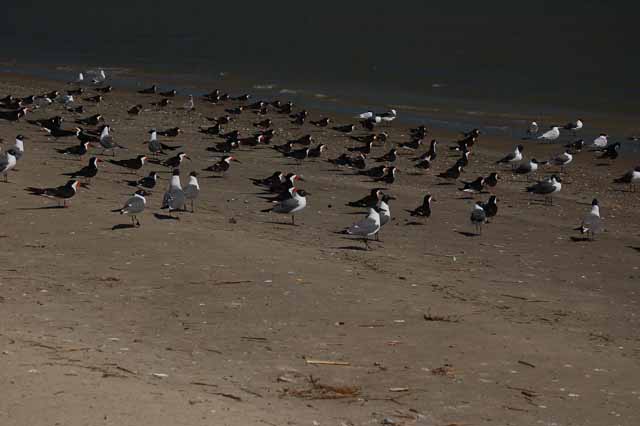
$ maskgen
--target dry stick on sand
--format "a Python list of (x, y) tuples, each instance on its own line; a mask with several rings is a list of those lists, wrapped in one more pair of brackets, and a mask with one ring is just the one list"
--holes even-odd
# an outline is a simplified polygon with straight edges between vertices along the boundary
[(313, 365), (323, 365), (344, 366), (349, 366), (352, 365), (348, 362), (339, 361), (321, 360), (305, 359), (306, 364)]

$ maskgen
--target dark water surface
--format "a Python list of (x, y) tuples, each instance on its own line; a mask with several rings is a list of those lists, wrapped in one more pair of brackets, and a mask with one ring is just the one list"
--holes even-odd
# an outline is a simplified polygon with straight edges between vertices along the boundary
[(640, 105), (639, 3), (592, 1), (460, 1), (450, 2), (406, 1), (258, 1), (107, 1), (24, 1), (3, 1), (0, 17), (0, 60), (14, 60), (19, 64), (77, 64), (108, 67), (131, 67), (163, 75), (185, 74), (219, 78), (220, 73), (260, 86), (273, 84), (272, 90), (290, 89), (356, 101), (360, 105), (396, 105), (439, 108), (453, 101), (464, 110), (509, 112), (534, 115), (555, 110), (636, 115)]

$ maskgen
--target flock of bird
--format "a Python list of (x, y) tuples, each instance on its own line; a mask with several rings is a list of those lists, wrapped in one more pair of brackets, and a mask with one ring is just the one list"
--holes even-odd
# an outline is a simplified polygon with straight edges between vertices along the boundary
[[(295, 110), (293, 102), (265, 101), (250, 102), (251, 95), (230, 96), (215, 90), (201, 97), (202, 103), (227, 106), (226, 115), (208, 119), (212, 124), (198, 128), (199, 133), (218, 136), (221, 141), (206, 149), (220, 155), (215, 163), (202, 171), (225, 175), (238, 160), (235, 153), (239, 149), (268, 145), (285, 159), (294, 160), (299, 166), (309, 159), (322, 158), (328, 145), (315, 142), (315, 138), (309, 134), (279, 145), (271, 142), (278, 133), (269, 114), (288, 118), (291, 124), (301, 128), (308, 125), (345, 135), (351, 143), (339, 156), (325, 160), (337, 167), (354, 171), (353, 175), (368, 178), (376, 185), (367, 196), (346, 205), (367, 210), (366, 216), (340, 232), (361, 239), (368, 250), (370, 238), (378, 236), (381, 228), (391, 220), (390, 202), (395, 199), (386, 188), (395, 182), (399, 169), (395, 164), (401, 154), (409, 154), (416, 170), (429, 170), (438, 157), (439, 141), (432, 139), (423, 153), (419, 154), (430, 131), (424, 126), (410, 129), (408, 141), (389, 147), (389, 135), (379, 129), (397, 118), (397, 110), (381, 113), (367, 112), (357, 115), (355, 124), (333, 125), (330, 118), (310, 119), (307, 110)], [(180, 146), (159, 142), (158, 137), (175, 138), (183, 132), (178, 126), (162, 130), (151, 129), (146, 142), (148, 153), (125, 159), (116, 159), (116, 151), (128, 149), (114, 138), (111, 127), (100, 113), (74, 120), (74, 128), (64, 128), (65, 118), (59, 115), (42, 119), (24, 118), (34, 110), (43, 110), (55, 103), (62, 104), (65, 111), (74, 115), (85, 113), (83, 105), (76, 106), (79, 100), (98, 105), (114, 88), (105, 84), (107, 79), (104, 71), (99, 71), (88, 81), (82, 72), (73, 83), (73, 88), (20, 98), (9, 95), (0, 100), (0, 121), (16, 122), (23, 120), (40, 128), (50, 137), (56, 140), (75, 137), (79, 143), (55, 150), (58, 154), (82, 159), (89, 154), (92, 146), (102, 150), (100, 155), (91, 156), (87, 165), (71, 172), (63, 173), (71, 179), (62, 186), (42, 188), (32, 187), (25, 188), (31, 194), (53, 198), (66, 207), (67, 201), (75, 196), (80, 186), (89, 185), (98, 172), (100, 162), (107, 162), (137, 175), (149, 163), (162, 167), (172, 174), (160, 207), (171, 214), (189, 209), (194, 212), (200, 189), (197, 172), (191, 171), (186, 186), (181, 184), (180, 169), (184, 161), (190, 159)], [(460, 180), (459, 191), (475, 196), (479, 194), (489, 194), (488, 200), (474, 202), (469, 219), (477, 234), (482, 234), (482, 226), (498, 214), (498, 198), (490, 192), (499, 184), (501, 171), (496, 170), (469, 182), (460, 179), (481, 136), (481, 130), (472, 129), (447, 147), (459, 158), (445, 170), (436, 175), (445, 184), (453, 185)], [(566, 145), (563, 152), (548, 160), (525, 159), (525, 146), (520, 144), (498, 161), (494, 167), (510, 166), (510, 173), (530, 177), (547, 165), (559, 166), (561, 175), (572, 162), (576, 154), (588, 148), (597, 153), (599, 159), (615, 160), (619, 156), (620, 143), (609, 143), (606, 134), (602, 134), (588, 146), (580, 139)], [(299, 174), (276, 171), (269, 176), (252, 180), (252, 184), (264, 191), (262, 197), (272, 205), (261, 211), (289, 215), (294, 225), (296, 215), (307, 207), (308, 192), (298, 186), (303, 179)], [(147, 199), (157, 185), (159, 175), (156, 170), (123, 183), (136, 190), (123, 206), (112, 211), (130, 216), (132, 228), (140, 226), (139, 218), (147, 206)], [(25, 136), (17, 135), (13, 146), (0, 152), (0, 172), (6, 182), (11, 171), (25, 154)], [(556, 141), (564, 129), (575, 136), (585, 126), (580, 119), (565, 126), (553, 126), (541, 135), (538, 123), (532, 122), (524, 139)], [(562, 180), (557, 173), (525, 187), (526, 192), (542, 196), (546, 204), (552, 204), (554, 195), (562, 191)], [(591, 208), (577, 229), (591, 238), (603, 229), (597, 200), (593, 200)], [(254, 134), (242, 138), (239, 130), (226, 131), (226, 126), (248, 111), (255, 113)], [(149, 104), (160, 109), (170, 106), (177, 94), (176, 90), (160, 91), (155, 85), (137, 92), (144, 97), (159, 96), (159, 100)], [(406, 212), (412, 217), (425, 219), (431, 216), (433, 196), (425, 194), (420, 205)], [(613, 182), (617, 184), (628, 184), (632, 191), (640, 180), (640, 165)], [(127, 113), (132, 116), (140, 115), (146, 108), (141, 103), (128, 108)], [(189, 96), (182, 109), (189, 113), (196, 110), (194, 96)], [(383, 154), (374, 157), (373, 152), (379, 145), (390, 149)], [(107, 160), (106, 153), (113, 157)]]

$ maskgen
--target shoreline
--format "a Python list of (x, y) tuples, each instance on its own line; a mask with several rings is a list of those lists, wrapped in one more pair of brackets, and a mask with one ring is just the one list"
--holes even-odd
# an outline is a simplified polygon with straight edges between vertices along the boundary
[[(374, 183), (320, 160), (295, 164), (265, 146), (237, 150), (239, 160), (223, 179), (201, 171), (201, 195), (194, 214), (182, 213), (180, 221), (156, 218), (168, 171), (151, 163), (142, 170), (163, 172), (138, 229), (116, 229), (129, 220), (113, 212), (133, 191), (124, 183), (135, 175), (106, 161), (91, 186), (80, 190), (68, 209), (50, 209), (55, 202), (28, 194), (25, 187), (59, 184), (85, 163), (56, 154), (55, 149), (77, 144), (75, 138), (54, 141), (33, 125), (1, 121), (0, 137), (9, 142), (19, 132), (29, 137), (24, 157), (6, 185), (0, 182), (0, 360), (0, 383), (8, 392), (0, 401), (0, 422), (3, 426), (113, 424), (195, 425), (342, 424), (452, 425), (634, 425), (640, 416), (637, 378), (640, 373), (639, 316), (640, 195), (612, 185), (611, 180), (637, 164), (627, 156), (601, 167), (590, 152), (581, 153), (563, 176), (564, 187), (551, 208), (524, 193), (527, 181), (494, 164), (518, 141), (490, 134), (481, 137), (464, 177), (466, 181), (498, 169), (503, 179), (492, 191), (500, 200), (500, 213), (485, 227), (482, 237), (469, 237), (469, 213), (473, 202), (456, 189), (461, 185), (444, 185), (436, 176), (458, 157), (447, 148), (461, 130), (434, 129), (430, 136), (443, 141), (433, 169), (419, 173), (412, 167), (412, 152), (401, 152), (398, 181), (390, 185), (392, 218), (369, 253), (338, 232), (363, 215), (344, 204), (368, 193)], [(174, 105), (162, 110), (148, 106), (159, 99), (116, 86), (100, 105), (88, 107), (83, 117), (100, 112), (114, 128), (114, 137), (129, 149), (118, 153), (118, 160), (146, 152), (147, 129), (180, 126), (185, 133), (162, 142), (181, 146), (193, 159), (182, 168), (182, 177), (211, 165), (218, 156), (206, 150), (219, 140), (196, 131), (234, 103), (213, 106), (198, 102), (192, 115), (180, 110), (185, 96), (175, 97)], [(304, 174), (303, 188), (311, 193), (308, 207), (291, 227), (286, 218), (259, 212), (266, 207), (249, 179), (270, 175), (276, 169)], [(299, 129), (280, 114), (270, 114), (278, 130), (274, 145), (308, 133), (329, 146), (328, 157), (335, 158), (354, 142), (337, 132), (306, 125)], [(3, 75), (0, 92), (20, 95), (68, 87), (58, 81)], [(600, 201), (607, 230), (592, 242), (582, 241), (574, 230), (596, 196)], [(435, 196), (432, 218), (413, 225), (406, 210), (415, 208), (426, 191)], [(547, 158), (558, 153), (559, 145), (526, 144), (526, 158)], [(256, 115), (244, 112), (228, 129), (251, 135)], [(408, 141), (407, 126), (396, 122), (384, 128), (394, 145)], [(64, 113), (67, 127), (76, 119), (58, 104), (33, 115), (38, 118)], [(125, 112), (135, 103), (143, 103), (147, 109), (134, 119)], [(349, 115), (330, 114), (336, 125), (348, 123)], [(373, 156), (382, 155), (390, 146), (377, 145)], [(549, 167), (537, 177), (559, 172)], [(325, 114), (311, 108), (313, 119)]]

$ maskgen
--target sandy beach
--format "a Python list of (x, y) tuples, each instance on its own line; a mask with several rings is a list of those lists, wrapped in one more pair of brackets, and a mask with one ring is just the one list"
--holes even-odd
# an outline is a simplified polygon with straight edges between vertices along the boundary
[[(188, 113), (180, 108), (187, 98), (179, 95), (165, 110), (149, 106), (161, 97), (115, 88), (97, 107), (85, 101), (86, 113), (74, 116), (57, 103), (26, 118), (65, 117), (64, 128), (72, 128), (74, 119), (101, 112), (113, 130), (114, 140), (128, 148), (116, 154), (122, 160), (146, 152), (147, 130), (179, 126), (185, 133), (161, 142), (180, 146), (192, 158), (181, 169), (184, 184), (191, 169), (200, 172), (201, 195), (194, 213), (180, 213), (180, 221), (155, 218), (170, 175), (166, 167), (145, 164), (142, 173), (159, 170), (161, 177), (137, 229), (119, 229), (129, 218), (113, 213), (134, 191), (123, 182), (136, 176), (105, 161), (90, 187), (82, 187), (66, 209), (50, 208), (56, 201), (29, 194), (24, 188), (62, 185), (83, 163), (54, 151), (78, 143), (75, 137), (54, 140), (33, 124), (0, 121), (3, 153), (19, 133), (28, 137), (25, 154), (0, 190), (0, 422), (3, 426), (148, 425), (412, 425), (433, 426), (512, 425), (636, 425), (640, 416), (640, 342), (638, 309), (640, 274), (640, 193), (611, 183), (637, 164), (637, 159), (623, 155), (613, 162), (598, 161), (592, 152), (580, 152), (562, 175), (563, 189), (550, 207), (523, 191), (530, 182), (494, 162), (523, 142), (527, 158), (547, 159), (562, 152), (562, 145), (481, 136), (462, 178), (468, 181), (497, 170), (502, 178), (492, 192), (499, 198), (499, 214), (475, 237), (469, 220), (473, 199), (435, 177), (459, 157), (447, 148), (459, 135), (434, 128), (429, 136), (442, 142), (432, 170), (418, 171), (410, 160), (416, 153), (400, 150), (398, 181), (390, 185), (392, 220), (367, 252), (361, 242), (336, 233), (363, 216), (363, 210), (344, 206), (380, 184), (325, 162), (354, 145), (349, 137), (328, 128), (293, 125), (285, 114), (269, 113), (277, 132), (272, 145), (310, 134), (330, 147), (322, 159), (295, 163), (265, 145), (236, 151), (239, 160), (223, 178), (201, 171), (220, 155), (205, 150), (223, 139), (198, 133), (198, 128), (243, 101), (211, 105), (196, 99), (196, 112)], [(302, 174), (309, 205), (292, 227), (287, 216), (259, 212), (267, 206), (249, 179), (266, 177), (277, 170)], [(23, 96), (71, 87), (59, 82), (1, 74), (0, 95)], [(587, 242), (576, 230), (594, 198), (599, 199), (606, 232)], [(374, 157), (409, 139), (408, 127), (395, 123), (379, 128), (389, 134), (389, 142), (375, 144)], [(224, 129), (251, 136), (260, 117), (247, 110)], [(405, 210), (417, 207), (427, 191), (434, 196), (432, 216), (416, 225)], [(132, 118), (126, 110), (141, 102), (146, 110)], [(356, 122), (352, 117), (331, 116), (335, 125)], [(538, 178), (560, 172), (557, 167), (543, 167)], [(311, 120), (326, 114), (310, 110)]]

